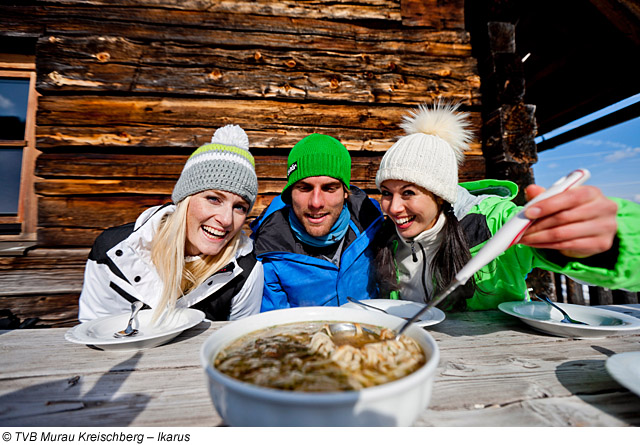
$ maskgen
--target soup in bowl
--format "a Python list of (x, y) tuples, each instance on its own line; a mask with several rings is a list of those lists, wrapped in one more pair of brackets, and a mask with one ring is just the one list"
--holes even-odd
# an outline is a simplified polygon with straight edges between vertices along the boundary
[(386, 329), (397, 330), (405, 320), (386, 314), (346, 308), (307, 307), (270, 311), (232, 322), (216, 331), (206, 340), (201, 349), (201, 362), (207, 376), (210, 395), (217, 411), (226, 424), (233, 426), (410, 426), (428, 405), (440, 352), (431, 334), (416, 326), (409, 326), (400, 342), (378, 338), (350, 349), (332, 337), (326, 325), (336, 322), (354, 323), (377, 336)]

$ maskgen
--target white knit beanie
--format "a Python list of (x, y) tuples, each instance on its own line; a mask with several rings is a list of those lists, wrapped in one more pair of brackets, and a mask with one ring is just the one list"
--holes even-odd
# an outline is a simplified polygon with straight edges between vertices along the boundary
[(464, 151), (468, 150), (472, 135), (467, 113), (457, 113), (458, 104), (449, 104), (437, 101), (431, 109), (422, 105), (415, 111), (404, 117), (401, 126), (406, 131), (406, 136), (401, 137), (383, 156), (376, 178), (376, 185), (380, 190), (382, 182), (392, 179), (415, 183), (447, 201), (453, 204), (457, 198), (458, 168), (464, 159)]

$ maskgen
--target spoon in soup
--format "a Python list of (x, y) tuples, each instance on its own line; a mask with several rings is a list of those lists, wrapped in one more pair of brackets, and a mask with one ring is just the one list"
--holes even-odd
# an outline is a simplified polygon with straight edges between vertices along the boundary
[[(525, 216), (525, 211), (535, 203), (584, 183), (590, 176), (590, 172), (585, 169), (578, 169), (561, 178), (545, 191), (527, 203), (524, 207), (502, 226), (476, 255), (456, 274), (452, 283), (438, 294), (425, 306), (403, 324), (396, 332), (396, 339), (424, 313), (441, 302), (461, 285), (465, 284), (475, 273), (520, 240), (525, 230), (533, 223), (534, 219), (530, 219)], [(334, 326), (336, 331), (340, 329), (337, 325), (345, 323), (334, 323), (328, 328), (333, 332)]]

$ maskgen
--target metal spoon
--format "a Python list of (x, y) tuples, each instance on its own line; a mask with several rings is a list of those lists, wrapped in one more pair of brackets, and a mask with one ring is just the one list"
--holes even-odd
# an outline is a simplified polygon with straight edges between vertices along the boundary
[(547, 303), (562, 313), (563, 317), (561, 321), (563, 323), (576, 324), (583, 325), (587, 325), (589, 324), (574, 319), (570, 317), (567, 313), (553, 302), (548, 296), (544, 295), (540, 296), (535, 294), (531, 294), (536, 298)]
[[(354, 299), (350, 297), (347, 297), (347, 300), (352, 303), (359, 305), (367, 309), (372, 309), (380, 311), (387, 314), (393, 315), (395, 314), (391, 314), (387, 311), (381, 308), (376, 307), (372, 305), (367, 304), (361, 301)], [(405, 320), (409, 319), (405, 317), (401, 317), (399, 318), (404, 318)]]
[(117, 338), (127, 337), (136, 335), (139, 330), (132, 328), (132, 323), (139, 311), (144, 305), (141, 301), (137, 301), (131, 304), (131, 315), (129, 319), (128, 323), (125, 329), (121, 331), (114, 333), (114, 337)]

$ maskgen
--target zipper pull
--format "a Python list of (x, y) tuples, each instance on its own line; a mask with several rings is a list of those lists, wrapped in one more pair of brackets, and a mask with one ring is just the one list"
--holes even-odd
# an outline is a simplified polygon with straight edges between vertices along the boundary
[(413, 241), (412, 240), (410, 244), (412, 257), (414, 263), (419, 261), (418, 260), (415, 250), (415, 242)]

